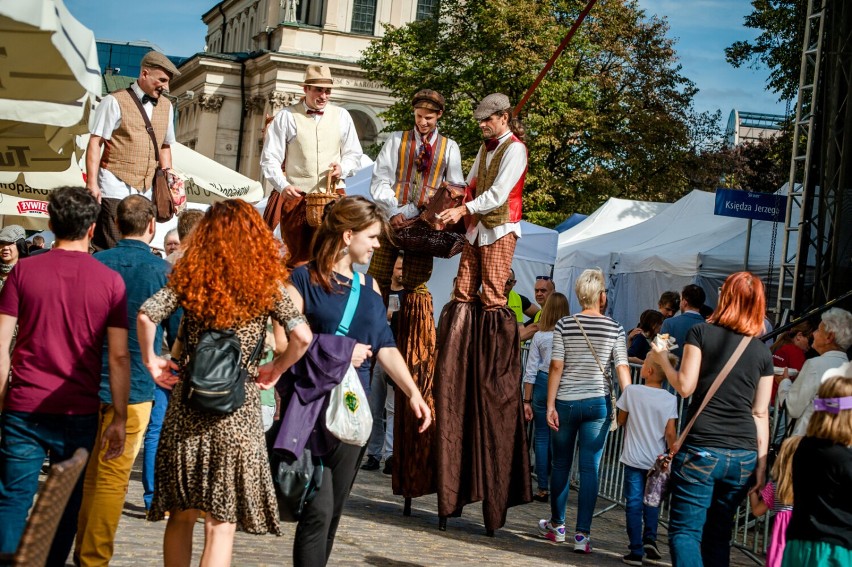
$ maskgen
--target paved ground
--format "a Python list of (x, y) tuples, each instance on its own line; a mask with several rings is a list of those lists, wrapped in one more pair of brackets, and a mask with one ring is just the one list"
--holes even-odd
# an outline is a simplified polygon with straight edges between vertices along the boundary
[[(548, 515), (549, 505), (537, 502), (510, 509), (506, 526), (488, 538), (481, 523), (481, 508), (477, 505), (466, 507), (463, 517), (450, 519), (447, 532), (437, 530), (436, 501), (434, 495), (415, 500), (411, 517), (402, 517), (403, 498), (394, 496), (390, 488), (390, 477), (379, 472), (360, 471), (342, 519), (330, 565), (368, 565), (394, 567), (444, 566), (486, 563), (490, 565), (519, 567), (549, 562), (573, 566), (622, 565), (620, 558), (627, 551), (623, 509), (617, 508), (594, 519), (592, 540), (595, 551), (590, 555), (576, 555), (569, 545), (552, 543), (534, 536), (537, 520)], [(165, 522), (145, 522), (140, 477), (137, 463), (118, 533), (113, 566), (145, 566), (162, 564), (161, 547)], [(233, 563), (234, 567), (291, 565), (291, 546), (295, 524), (285, 524), (283, 537), (236, 534)], [(753, 567), (757, 564), (735, 549), (732, 553), (732, 566)], [(198, 561), (203, 543), (203, 527), (199, 522), (194, 539), (194, 561)], [(663, 565), (670, 564), (664, 529), (660, 527), (660, 548), (664, 555)], [(568, 525), (575, 519), (576, 493), (572, 493), (568, 511)], [(598, 508), (603, 509), (608, 503), (599, 499)]]

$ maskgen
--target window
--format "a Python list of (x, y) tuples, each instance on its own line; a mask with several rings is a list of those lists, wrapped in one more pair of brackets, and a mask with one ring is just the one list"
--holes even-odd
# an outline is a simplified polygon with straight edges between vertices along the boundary
[(416, 21), (433, 18), (437, 15), (439, 3), (439, 0), (417, 0)]
[(376, 0), (354, 0), (351, 30), (354, 33), (373, 35), (375, 26)]

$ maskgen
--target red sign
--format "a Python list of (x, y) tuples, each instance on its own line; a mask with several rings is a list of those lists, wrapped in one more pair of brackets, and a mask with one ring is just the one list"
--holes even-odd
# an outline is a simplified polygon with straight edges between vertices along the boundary
[(18, 213), (22, 215), (27, 214), (41, 214), (48, 215), (48, 204), (46, 201), (34, 200), (23, 200), (17, 203), (17, 207)]

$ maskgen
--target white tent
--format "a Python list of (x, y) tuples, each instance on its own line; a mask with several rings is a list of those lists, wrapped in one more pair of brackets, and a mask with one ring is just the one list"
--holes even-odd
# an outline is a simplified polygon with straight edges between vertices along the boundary
[[(714, 215), (715, 197), (713, 193), (693, 191), (648, 221), (614, 232), (561, 247), (555, 272), (558, 288), (572, 289), (574, 279), (584, 269), (597, 266), (603, 270), (608, 280), (608, 313), (627, 328), (635, 325), (642, 310), (656, 308), (659, 295), (666, 290), (679, 290), (687, 284), (696, 283), (706, 291), (708, 304), (715, 305), (718, 288), (729, 274), (744, 269), (744, 255), (747, 220)], [(749, 264), (749, 269), (765, 278), (770, 264), (770, 247), (773, 230), (779, 235), (784, 226), (757, 220), (753, 225)], [(774, 267), (779, 265), (780, 242), (775, 251)], [(572, 310), (580, 308), (572, 297)]]
[(586, 239), (629, 227), (647, 220), (660, 213), (668, 207), (669, 203), (661, 203), (613, 198), (609, 198), (606, 202), (584, 220), (559, 235), (559, 247), (580, 240)]

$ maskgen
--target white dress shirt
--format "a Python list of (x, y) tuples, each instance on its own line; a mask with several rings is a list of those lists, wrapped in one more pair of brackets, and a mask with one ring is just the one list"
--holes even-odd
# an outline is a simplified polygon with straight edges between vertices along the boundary
[[(498, 173), (491, 187), (486, 191), (465, 205), (471, 214), (485, 214), (499, 207), (507, 201), (511, 191), (519, 181), (527, 166), (527, 155), (525, 145), (521, 143), (513, 143), (506, 151), (502, 159)], [(482, 246), (490, 245), (510, 233), (514, 233), (521, 238), (520, 222), (509, 222), (491, 229), (487, 228), (479, 222), (467, 232), (468, 241), (472, 244)], [(496, 149), (486, 153), (486, 168), (490, 163), (494, 154), (512, 135), (512, 131), (508, 131), (499, 137), (500, 143)], [(466, 180), (468, 185), (475, 179), (478, 171), (481, 152), (479, 152)]]
[(807, 360), (799, 372), (794, 383), (788, 377), (780, 383), (777, 395), (780, 403), (786, 403), (786, 407), (790, 416), (797, 419), (792, 435), (805, 435), (809, 421), (814, 412), (813, 401), (816, 397), (823, 375), (828, 371), (839, 367), (848, 361), (847, 353), (840, 351), (828, 351), (820, 356)]
[[(106, 95), (96, 109), (90, 130), (91, 135), (99, 136), (107, 141), (111, 139), (112, 133), (121, 125), (121, 110), (118, 102), (113, 95)], [(99, 168), (98, 183), (103, 197), (121, 199), (137, 192), (141, 192), (147, 198), (151, 199), (151, 188), (145, 188), (144, 192), (139, 191), (135, 188), (117, 178), (109, 169)], [(175, 142), (174, 123), (174, 106), (170, 105), (168, 125), (165, 137), (162, 143), (163, 146), (169, 146)], [(145, 94), (136, 81), (130, 86), (141, 101)], [(142, 104), (150, 121), (154, 108), (154, 104), (150, 101)]]
[[(408, 219), (416, 217), (420, 212), (415, 203), (406, 203), (400, 206), (396, 196), (395, 187), (397, 170), (399, 163), (399, 151), (404, 132), (393, 132), (384, 144), (375, 162), (371, 185), (371, 193), (373, 200), (381, 206), (388, 214), (388, 218), (401, 214)], [(455, 184), (465, 184), (461, 164), (460, 148), (454, 140), (448, 138), (445, 155), (446, 172), (445, 177), (448, 182)], [(430, 136), (429, 143), (434, 146), (438, 131), (436, 128)], [(417, 135), (418, 142), (415, 154), (418, 155), (422, 146), (421, 136)], [(438, 157), (433, 156), (433, 162)]]
[[(277, 113), (267, 130), (261, 157), (261, 169), (263, 175), (272, 185), (279, 192), (292, 184), (282, 171), (281, 167), (286, 157), (286, 146), (295, 139), (297, 134), (295, 121), (289, 109), (286, 108)], [(345, 178), (350, 176), (360, 169), (360, 160), (363, 153), (351, 115), (344, 108), (339, 108), (340, 114), (340, 131), (341, 177)], [(322, 119), (323, 115), (315, 114), (311, 116), (317, 121)], [(301, 104), (308, 109), (303, 100)]]

